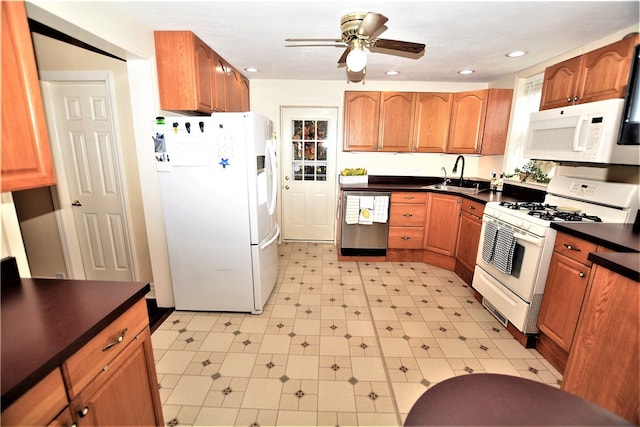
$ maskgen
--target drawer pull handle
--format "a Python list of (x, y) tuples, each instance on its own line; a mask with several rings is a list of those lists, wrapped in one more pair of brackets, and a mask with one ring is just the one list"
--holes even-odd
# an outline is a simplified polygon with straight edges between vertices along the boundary
[(474, 206), (470, 205), (469, 204), (469, 209), (474, 210), (476, 209)]
[(576, 252), (580, 252), (582, 251), (578, 248), (571, 246), (573, 245), (567, 244), (565, 242), (564, 246), (569, 250), (578, 251)]
[(412, 196), (406, 196), (405, 199), (411, 200), (415, 197)]
[(125, 335), (127, 331), (127, 328), (125, 328), (116, 339), (115, 341), (109, 344), (102, 349), (103, 352), (120, 343), (124, 340)]
[(402, 215), (405, 217), (412, 217), (413, 215), (414, 214), (406, 213)]
[(412, 238), (407, 236), (402, 236), (401, 239), (404, 240), (409, 240)]
[(79, 411), (78, 412), (78, 413), (80, 417), (84, 417), (88, 414), (89, 410), (90, 409), (86, 406)]
[(585, 273), (581, 272), (579, 272), (579, 276), (580, 278), (584, 278), (585, 277)]

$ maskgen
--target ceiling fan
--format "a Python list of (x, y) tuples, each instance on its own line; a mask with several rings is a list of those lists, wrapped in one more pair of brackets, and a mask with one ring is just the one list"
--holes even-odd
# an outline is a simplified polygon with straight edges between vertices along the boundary
[(287, 38), (285, 42), (302, 42), (306, 44), (287, 44), (286, 47), (326, 46), (345, 47), (345, 50), (339, 59), (337, 64), (346, 64), (349, 71), (358, 73), (365, 69), (367, 60), (363, 47), (384, 49), (415, 54), (419, 54), (424, 51), (425, 45), (420, 43), (377, 38), (377, 36), (388, 28), (384, 25), (389, 19), (383, 15), (375, 12), (354, 12), (341, 17), (341, 28), (342, 34), (341, 39), (317, 38)]

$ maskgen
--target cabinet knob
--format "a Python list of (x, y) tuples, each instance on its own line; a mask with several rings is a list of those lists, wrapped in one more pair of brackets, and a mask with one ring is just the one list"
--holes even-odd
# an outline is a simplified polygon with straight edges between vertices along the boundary
[(409, 213), (406, 213), (402, 215), (405, 217), (412, 217), (413, 215)]
[(401, 239), (404, 240), (409, 240), (412, 238), (407, 236), (402, 236)]
[(88, 414), (89, 410), (90, 409), (86, 406), (79, 411), (78, 412), (78, 413), (80, 417), (84, 417)]
[(468, 208), (471, 210), (475, 210), (476, 209), (473, 205), (469, 205)]
[(461, 203), (461, 199), (457, 199), (456, 201), (457, 203)]
[(584, 278), (585, 276), (586, 275), (582, 272), (579, 272), (579, 277)]
[(575, 102), (579, 100), (579, 97), (577, 96), (575, 96), (573, 100)]
[(569, 101), (569, 104), (572, 100), (572, 99), (570, 96), (567, 100), (568, 103)]

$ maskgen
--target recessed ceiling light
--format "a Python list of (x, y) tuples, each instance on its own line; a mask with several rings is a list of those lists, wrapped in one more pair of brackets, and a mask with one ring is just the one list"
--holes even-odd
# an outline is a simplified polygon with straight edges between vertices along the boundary
[(506, 54), (504, 55), (510, 58), (514, 58), (523, 56), (527, 54), (527, 52), (523, 51), (513, 51)]
[(385, 73), (385, 74), (389, 76), (395, 76), (400, 74), (399, 71), (394, 70), (390, 70)]
[(458, 73), (462, 75), (466, 75), (471, 74), (475, 72), (475, 70), (467, 69), (463, 70), (462, 70), (458, 72)]
[(248, 67), (243, 69), (246, 71), (252, 73), (254, 73), (260, 71), (256, 68), (252, 67)]

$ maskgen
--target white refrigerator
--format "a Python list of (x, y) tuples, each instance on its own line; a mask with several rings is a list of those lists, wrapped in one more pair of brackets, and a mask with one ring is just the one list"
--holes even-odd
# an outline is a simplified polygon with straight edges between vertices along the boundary
[(276, 283), (278, 271), (278, 239), (280, 231), (275, 216), (278, 188), (276, 159), (272, 137), (272, 121), (254, 113), (215, 113), (205, 117), (164, 117), (164, 123), (158, 118), (154, 129), (155, 155), (161, 190), (175, 304), (177, 310), (223, 311), (261, 313)]

